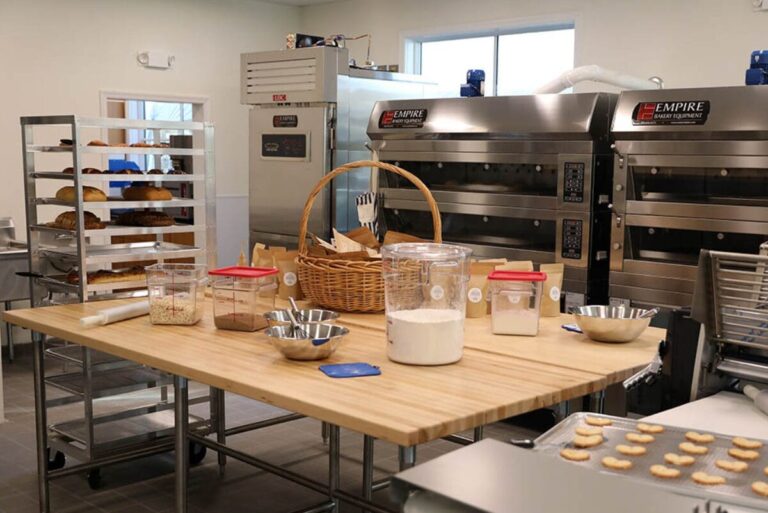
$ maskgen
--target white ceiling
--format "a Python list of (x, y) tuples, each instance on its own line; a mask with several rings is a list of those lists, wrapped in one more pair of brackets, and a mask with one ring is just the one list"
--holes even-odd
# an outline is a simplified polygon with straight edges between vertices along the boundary
[(298, 6), (303, 6), (319, 4), (332, 2), (337, 0), (265, 0), (271, 3), (275, 3), (280, 4)]

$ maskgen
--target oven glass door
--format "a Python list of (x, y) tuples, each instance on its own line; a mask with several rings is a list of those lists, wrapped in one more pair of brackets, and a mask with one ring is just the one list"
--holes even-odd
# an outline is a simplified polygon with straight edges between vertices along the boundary
[[(551, 262), (555, 261), (556, 243), (556, 219), (530, 218), (514, 218), (495, 216), (491, 210), (487, 214), (452, 212), (448, 205), (442, 205), (441, 214), (444, 241), (468, 245), (473, 249), (475, 256), (492, 258), (503, 257), (513, 260), (531, 260), (535, 262)], [(387, 229), (408, 233), (431, 240), (433, 236), (433, 230), (430, 212), (416, 203), (412, 205), (399, 202), (385, 202), (384, 216)]]
[[(449, 162), (389, 161), (394, 164), (413, 173), (424, 182), (431, 191), (504, 194), (509, 195), (528, 195), (544, 197), (557, 195), (558, 175), (558, 162), (544, 163), (516, 163), (510, 164)], [(381, 173), (380, 186), (394, 189), (413, 188), (412, 184), (406, 179), (391, 173)]]

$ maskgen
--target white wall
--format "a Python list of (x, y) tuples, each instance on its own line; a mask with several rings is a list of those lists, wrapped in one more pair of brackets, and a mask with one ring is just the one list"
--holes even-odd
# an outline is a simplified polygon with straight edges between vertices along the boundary
[[(751, 50), (767, 48), (768, 12), (753, 12), (751, 0), (476, 0), (347, 0), (303, 8), (301, 12), (303, 30), (308, 33), (322, 35), (337, 33), (355, 35), (369, 32), (373, 34), (372, 57), (377, 63), (403, 63), (402, 38), (414, 34), (489, 28), (511, 25), (545, 23), (571, 20), (576, 22), (575, 65), (596, 64), (645, 77), (659, 75), (665, 80), (667, 87), (742, 85)], [(364, 42), (349, 42), (351, 55), (360, 62), (364, 62), (365, 46)], [(580, 91), (597, 90), (593, 84), (576, 88)]]
[[(297, 28), (300, 8), (263, 3), (255, 0), (135, 0), (128, 2), (113, 0), (0, 0), (0, 164), (0, 216), (14, 216), (18, 226), (25, 226), (19, 118), (24, 115), (71, 114), (98, 116), (100, 112), (99, 91), (139, 92), (209, 97), (211, 120), (216, 124), (216, 192), (226, 198), (248, 195), (248, 131), (247, 108), (239, 102), (239, 56), (241, 52), (278, 49), (283, 46), (285, 34)], [(172, 71), (145, 70), (136, 63), (136, 53), (145, 50), (161, 50), (176, 56)], [(242, 223), (235, 232), (247, 237), (247, 210), (242, 208), (242, 201), (221, 201), (220, 209), (241, 208), (237, 215), (224, 211), (226, 217)], [(234, 246), (235, 256), (239, 251), (240, 239), (225, 242)]]

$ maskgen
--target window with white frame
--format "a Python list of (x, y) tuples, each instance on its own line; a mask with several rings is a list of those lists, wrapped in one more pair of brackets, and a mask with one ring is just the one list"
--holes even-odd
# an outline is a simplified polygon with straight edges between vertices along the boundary
[(575, 30), (572, 24), (511, 31), (497, 31), (490, 33), (467, 36), (448, 36), (412, 39), (414, 71), (438, 83), (448, 93), (459, 94), (460, 85), (465, 83), (467, 69), (484, 69), (486, 76), (485, 95), (509, 95), (534, 93), (535, 89), (564, 72), (574, 68), (574, 44)]

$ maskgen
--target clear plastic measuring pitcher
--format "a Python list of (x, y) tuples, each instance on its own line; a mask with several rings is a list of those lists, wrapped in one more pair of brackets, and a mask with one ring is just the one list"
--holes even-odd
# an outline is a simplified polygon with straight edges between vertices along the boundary
[(391, 360), (402, 363), (420, 365), (437, 365), (453, 363), (461, 359), (463, 350), (463, 335), (467, 287), (471, 249), (455, 245), (431, 243), (404, 243), (385, 246), (382, 251), (387, 327), (388, 355)]

